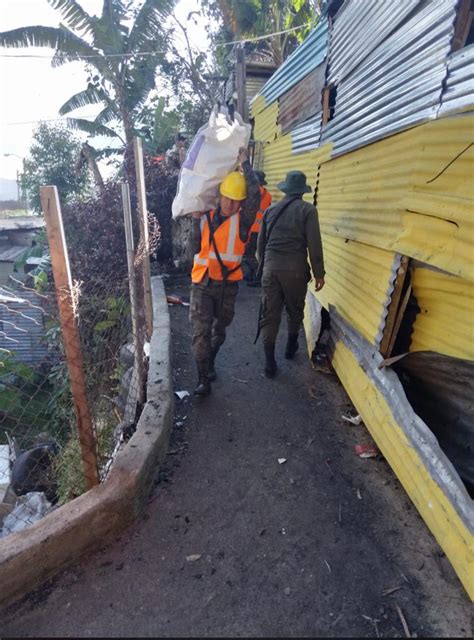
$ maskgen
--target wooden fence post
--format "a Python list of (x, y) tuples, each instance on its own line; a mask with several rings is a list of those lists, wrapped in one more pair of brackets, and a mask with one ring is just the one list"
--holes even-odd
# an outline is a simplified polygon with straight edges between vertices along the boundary
[(144, 172), (143, 155), (142, 142), (140, 138), (136, 137), (133, 144), (136, 174), (139, 225), (140, 231), (141, 249), (144, 255), (140, 256), (142, 267), (145, 310), (147, 336), (149, 340), (153, 330), (153, 311), (151, 281), (149, 252), (150, 250), (149, 241), (148, 218)]
[(76, 319), (72, 289), (72, 281), (59, 201), (57, 190), (55, 186), (40, 187), (41, 202), (45, 220), (59, 310), (61, 326), (67, 362), (74, 407), (81, 450), (81, 455), (87, 487), (91, 488), (99, 483), (99, 479), (97, 463), (96, 442), (90, 410), (87, 398), (84, 365)]
[(140, 326), (139, 317), (138, 300), (135, 270), (135, 255), (130, 198), (130, 192), (128, 183), (121, 183), (121, 190), (127, 253), (127, 257), (132, 325), (133, 340), (135, 353), (134, 358), (134, 362), (136, 377), (136, 384), (138, 389), (137, 400), (139, 403), (143, 403), (144, 397), (145, 368), (144, 359), (144, 334), (143, 327)]

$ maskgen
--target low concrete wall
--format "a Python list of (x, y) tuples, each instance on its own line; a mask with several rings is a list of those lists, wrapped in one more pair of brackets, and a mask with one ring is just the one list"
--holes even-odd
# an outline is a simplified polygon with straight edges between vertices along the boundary
[(123, 450), (119, 452), (108, 478), (105, 482), (49, 514), (37, 523), (21, 532), (0, 539), (0, 604), (5, 605), (24, 595), (85, 554), (103, 545), (107, 538), (124, 529), (144, 508), (150, 486), (167, 452), (170, 432), (173, 423), (174, 407), (171, 368), (170, 320), (162, 279), (155, 276), (152, 280), (154, 307), (154, 321), (150, 352), (150, 361), (147, 388), (147, 401), (139, 420), (136, 431)]

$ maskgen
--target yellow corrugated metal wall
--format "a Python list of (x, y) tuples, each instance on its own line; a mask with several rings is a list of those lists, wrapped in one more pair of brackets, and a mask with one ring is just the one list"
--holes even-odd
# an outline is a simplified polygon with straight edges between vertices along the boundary
[[(413, 329), (411, 350), (431, 350), (445, 355), (474, 360), (474, 222), (472, 211), (474, 184), (472, 173), (474, 154), (474, 114), (470, 111), (428, 122), (336, 158), (331, 158), (331, 144), (298, 155), (292, 152), (291, 132), (282, 136), (277, 123), (278, 112), (274, 104), (266, 108), (263, 98), (254, 102), (255, 128), (265, 138), (264, 167), (272, 196), (278, 200), (282, 195), (276, 186), (289, 170), (298, 169), (305, 172), (311, 185), (317, 188), (317, 204), (322, 233), (327, 276), (325, 288), (317, 295), (309, 291), (323, 306), (335, 308), (345, 321), (376, 348), (383, 328), (395, 277), (397, 255), (405, 255), (426, 264), (426, 268), (418, 264), (412, 270), (412, 287), (421, 309)], [(338, 343), (332, 363), (369, 430), (451, 562), (470, 596), (474, 600), (474, 538), (453, 504), (419, 457), (416, 448), (390, 410), (384, 398), (360, 366), (356, 357), (345, 344)], [(305, 326), (309, 339), (314, 334), (316, 306), (307, 303)], [(304, 197), (311, 202), (313, 193)]]
[(415, 320), (410, 351), (433, 351), (449, 356), (465, 359), (474, 360), (474, 282), (458, 277), (424, 268), (414, 268), (412, 279), (413, 291), (421, 311)]
[(472, 214), (472, 202), (474, 198), (474, 182), (472, 178), (473, 147), (467, 146), (474, 141), (474, 115), (466, 114), (424, 124), (322, 164), (319, 177), (318, 208), (322, 230), (326, 234), (348, 238), (404, 254), (468, 279), (474, 279), (473, 256), (474, 220)]

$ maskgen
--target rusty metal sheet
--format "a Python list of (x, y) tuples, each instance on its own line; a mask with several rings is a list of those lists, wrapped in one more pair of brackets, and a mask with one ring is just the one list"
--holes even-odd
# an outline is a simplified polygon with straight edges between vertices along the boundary
[(401, 374), (400, 378), (410, 403), (417, 414), (427, 423), (437, 439), (442, 450), (453, 464), (470, 495), (474, 498), (474, 467), (473, 463), (474, 449), (474, 362), (427, 351), (408, 354), (394, 365), (395, 370)]
[(321, 95), (325, 82), (325, 71), (326, 65), (324, 62), (315, 69), (288, 91), (280, 97), (279, 102), (278, 122), (280, 125), (283, 133), (290, 131), (295, 125), (304, 121), (315, 114), (321, 111), (322, 107)]
[(330, 40), (329, 71), (329, 82), (337, 84), (346, 77), (386, 38), (396, 29), (415, 7), (420, 6), (420, 0), (399, 0), (392, 2), (377, 0), (347, 0), (335, 17)]
[(334, 117), (322, 131), (321, 141), (333, 143), (334, 155), (339, 155), (368, 144), (424, 121), (436, 118), (441, 100), (441, 94), (447, 71), (447, 64), (454, 28), (456, 0), (432, 0), (428, 4), (379, 45), (351, 74), (341, 81), (337, 93)]

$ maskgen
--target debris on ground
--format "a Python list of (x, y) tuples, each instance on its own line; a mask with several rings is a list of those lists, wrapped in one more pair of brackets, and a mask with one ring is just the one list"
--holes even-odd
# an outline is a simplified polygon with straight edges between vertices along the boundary
[(202, 554), (190, 554), (192, 555), (186, 556), (186, 560), (189, 562), (199, 561), (198, 560), (202, 558)]
[(362, 419), (360, 415), (359, 414), (355, 416), (354, 417), (349, 415), (350, 416), (343, 415), (341, 416), (343, 420), (352, 424), (356, 426), (360, 425), (362, 423)]
[(357, 444), (354, 448), (355, 454), (362, 458), (374, 458), (378, 456), (379, 452), (375, 445), (367, 444)]
[(404, 585), (400, 585), (400, 586), (393, 587), (384, 589), (382, 592), (382, 597), (386, 597), (398, 591), (403, 588), (404, 588)]
[(287, 461), (287, 459), (285, 458), (278, 458), (278, 462), (280, 465), (286, 463)]
[(362, 500), (362, 495), (359, 487), (357, 490), (357, 498), (360, 500)]
[(174, 392), (177, 397), (181, 400), (186, 397), (190, 396), (190, 392), (185, 390), (180, 390), (182, 391), (176, 391)]
[(237, 378), (233, 376), (232, 375), (232, 380), (236, 382), (238, 382), (244, 384), (248, 384), (248, 380), (245, 380)]
[(176, 295), (167, 295), (166, 297), (168, 304), (186, 306), (190, 306), (190, 303), (183, 300), (183, 299)]
[(398, 613), (402, 624), (406, 639), (407, 638), (411, 638), (412, 636), (409, 629), (407, 622), (403, 613), (399, 605), (397, 603), (396, 608)]
[(5, 518), (3, 522), (3, 526), (0, 532), (0, 537), (3, 537), (11, 533), (15, 533), (21, 531), (41, 519), (50, 512), (54, 508), (48, 500), (43, 492), (30, 492), (18, 498), (15, 505), (12, 510)]

